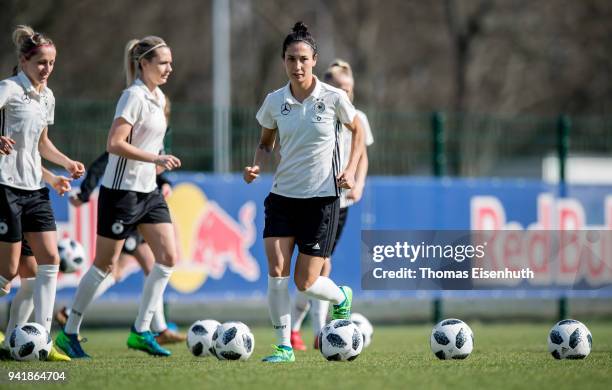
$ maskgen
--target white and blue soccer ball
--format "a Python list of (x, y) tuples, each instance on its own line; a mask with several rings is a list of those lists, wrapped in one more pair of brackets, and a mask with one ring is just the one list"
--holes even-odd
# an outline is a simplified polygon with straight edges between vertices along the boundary
[(372, 340), (373, 334), (373, 327), (369, 320), (363, 315), (359, 313), (351, 313), (350, 319), (359, 329), (363, 337), (363, 349), (369, 346)]
[(12, 357), (16, 360), (23, 361), (46, 360), (51, 350), (53, 344), (50, 335), (44, 327), (37, 323), (26, 323), (16, 327), (9, 335), (9, 346)]
[(588, 328), (579, 321), (571, 319), (565, 319), (555, 324), (550, 331), (548, 337), (548, 350), (555, 359), (584, 359), (590, 354), (592, 346), (592, 336)]
[(213, 345), (213, 335), (221, 324), (215, 320), (208, 319), (206, 320), (200, 320), (193, 323), (189, 329), (186, 342), (189, 350), (194, 356), (200, 357), (213, 356), (215, 355)]
[(320, 353), (329, 361), (351, 361), (357, 358), (360, 354), (364, 345), (363, 336), (356, 324), (349, 320), (333, 320), (322, 329), (318, 339)]
[(64, 273), (73, 273), (84, 268), (86, 261), (86, 256), (84, 248), (79, 242), (69, 238), (64, 238), (58, 242), (58, 249), (60, 260), (60, 271)]
[(464, 322), (458, 319), (450, 318), (452, 319), (446, 319), (436, 324), (432, 330), (430, 341), (431, 351), (440, 359), (464, 359), (469, 356), (473, 349), (474, 337), (471, 328)]
[(219, 360), (247, 360), (251, 355), (254, 349), (255, 343), (255, 339), (248, 326), (241, 322), (227, 322), (218, 326), (212, 337), (213, 344), (215, 355)]

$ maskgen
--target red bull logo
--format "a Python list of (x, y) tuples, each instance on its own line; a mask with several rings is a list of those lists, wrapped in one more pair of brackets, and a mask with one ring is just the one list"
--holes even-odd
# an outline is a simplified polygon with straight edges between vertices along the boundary
[(256, 207), (253, 201), (246, 202), (240, 209), (237, 222), (215, 202), (207, 199), (203, 191), (195, 185), (183, 182), (175, 187), (172, 196), (167, 200), (175, 226), (178, 256), (178, 263), (170, 280), (171, 286), (180, 292), (189, 293), (199, 289), (205, 282), (209, 276), (215, 279), (222, 279), (227, 269), (249, 281), (259, 280), (260, 269), (256, 259), (250, 254), (249, 249), (255, 241), (256, 228), (254, 223)]

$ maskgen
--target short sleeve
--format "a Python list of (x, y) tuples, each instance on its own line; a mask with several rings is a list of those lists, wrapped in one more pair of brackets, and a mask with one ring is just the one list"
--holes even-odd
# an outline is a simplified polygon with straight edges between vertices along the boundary
[(47, 106), (47, 125), (53, 125), (54, 123), (55, 100), (55, 99), (52, 94), (49, 98)]
[(374, 140), (370, 125), (367, 117), (364, 112), (358, 111), (357, 110), (357, 114), (362, 124), (364, 131), (365, 141), (365, 145), (368, 146), (372, 145), (374, 142)]
[(356, 111), (353, 105), (350, 101), (347, 94), (343, 91), (340, 91), (336, 103), (335, 111), (338, 118), (343, 124), (351, 124), (356, 116)]
[(2, 80), (4, 81), (0, 81), (0, 108), (4, 107), (8, 101), (9, 98), (12, 92), (12, 89), (10, 83), (6, 80)]
[(115, 114), (114, 119), (121, 118), (125, 119), (129, 124), (133, 126), (137, 121), (140, 116), (142, 108), (142, 100), (137, 94), (132, 91), (128, 89), (123, 92), (117, 104), (116, 110)]
[(256, 115), (256, 119), (261, 126), (268, 129), (277, 129), (277, 124), (275, 120), (272, 115), (271, 104), (272, 99), (271, 94), (268, 94), (262, 105)]

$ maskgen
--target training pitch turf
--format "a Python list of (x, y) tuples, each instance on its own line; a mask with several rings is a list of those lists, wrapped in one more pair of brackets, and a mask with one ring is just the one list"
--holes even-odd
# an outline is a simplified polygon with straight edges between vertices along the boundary
[[(326, 362), (317, 351), (296, 352), (296, 362), (292, 364), (265, 364), (259, 360), (271, 351), (272, 331), (267, 328), (253, 328), (256, 340), (255, 350), (250, 360), (245, 362), (219, 361), (214, 358), (196, 358), (191, 355), (184, 344), (171, 345), (173, 356), (169, 358), (154, 358), (124, 347), (128, 331), (86, 331), (82, 334), (89, 340), (84, 345), (85, 350), (93, 356), (94, 360), (65, 363), (35, 362), (0, 362), (0, 388), (39, 388), (42, 382), (11, 386), (6, 377), (8, 371), (66, 371), (68, 381), (55, 388), (94, 389), (234, 389), (371, 389), (381, 390), (391, 388), (414, 389), (471, 389), (478, 388), (591, 389), (612, 389), (612, 322), (586, 322), (593, 335), (593, 351), (584, 361), (557, 361), (548, 353), (546, 340), (551, 324), (488, 324), (470, 323), (475, 335), (475, 348), (470, 357), (463, 361), (440, 361), (431, 352), (429, 346), (430, 326), (376, 326), (372, 344), (353, 362)], [(305, 326), (305, 341), (310, 344), (309, 326)]]

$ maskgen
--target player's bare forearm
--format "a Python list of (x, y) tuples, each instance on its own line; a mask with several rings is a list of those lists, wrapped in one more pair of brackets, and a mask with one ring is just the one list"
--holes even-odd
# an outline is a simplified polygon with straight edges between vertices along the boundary
[(45, 128), (42, 133), (39, 142), (39, 151), (42, 157), (47, 160), (51, 162), (60, 166), (64, 167), (70, 164), (71, 160), (57, 149), (48, 137), (47, 134), (47, 129)]
[(352, 133), (351, 147), (351, 151), (349, 156), (349, 160), (347, 165), (345, 171), (355, 173), (360, 159), (365, 149), (364, 132), (363, 127), (357, 115), (351, 124), (344, 124)]

